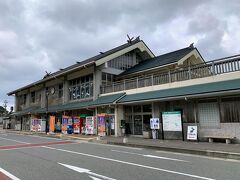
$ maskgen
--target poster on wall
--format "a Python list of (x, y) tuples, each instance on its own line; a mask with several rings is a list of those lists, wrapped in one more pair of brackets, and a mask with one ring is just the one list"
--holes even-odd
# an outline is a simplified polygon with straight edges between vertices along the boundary
[(159, 119), (160, 118), (151, 118), (150, 121), (150, 125), (151, 129), (159, 129), (160, 128)]
[(79, 134), (80, 132), (80, 117), (78, 116), (74, 116), (73, 119), (73, 132)]
[(55, 129), (55, 116), (50, 116), (49, 125), (49, 132), (54, 133)]
[(187, 139), (190, 140), (197, 140), (197, 126), (188, 126), (187, 133)]
[(106, 136), (106, 125), (105, 127), (106, 123), (106, 116), (104, 115), (98, 115), (98, 135), (101, 136)]
[(67, 129), (68, 121), (69, 117), (67, 116), (62, 116), (62, 133), (67, 134)]
[(109, 121), (111, 126), (111, 130), (114, 130), (115, 128), (115, 116), (113, 115), (109, 115)]
[(86, 118), (86, 132), (84, 133), (89, 134), (91, 135), (96, 134), (96, 124), (95, 117), (93, 116), (89, 116), (87, 117)]
[(162, 117), (163, 127), (163, 131), (182, 131), (182, 125), (181, 112), (179, 111), (174, 111), (172, 112), (162, 112)]
[(41, 123), (40, 125), (41, 121), (40, 123), (41, 120), (39, 119), (31, 119), (31, 131), (35, 132), (39, 131), (40, 128), (41, 130)]

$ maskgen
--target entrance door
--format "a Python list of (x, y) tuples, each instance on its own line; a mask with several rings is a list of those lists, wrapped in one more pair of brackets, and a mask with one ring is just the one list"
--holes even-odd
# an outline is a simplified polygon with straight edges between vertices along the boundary
[(142, 135), (142, 116), (140, 115), (134, 115), (134, 135)]

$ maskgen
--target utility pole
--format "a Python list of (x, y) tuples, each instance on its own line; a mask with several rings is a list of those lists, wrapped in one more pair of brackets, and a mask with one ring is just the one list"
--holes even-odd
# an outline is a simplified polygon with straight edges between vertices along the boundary
[(3, 105), (3, 106), (6, 112), (7, 110), (7, 108), (6, 110), (8, 101), (6, 100), (4, 100)]

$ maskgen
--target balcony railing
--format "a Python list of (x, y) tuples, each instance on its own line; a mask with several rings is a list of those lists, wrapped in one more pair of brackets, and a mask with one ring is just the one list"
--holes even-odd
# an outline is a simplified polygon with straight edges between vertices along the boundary
[(130, 79), (126, 79), (112, 83), (111, 85), (107, 85), (101, 86), (101, 94), (102, 94), (121, 91), (139, 88), (170, 83), (174, 82), (187, 80), (200, 78), (218, 75), (231, 72), (240, 71), (240, 56), (233, 56), (231, 57), (217, 60), (191, 66), (179, 69), (177, 69), (163, 73), (158, 74), (154, 74), (143, 77), (138, 77)]

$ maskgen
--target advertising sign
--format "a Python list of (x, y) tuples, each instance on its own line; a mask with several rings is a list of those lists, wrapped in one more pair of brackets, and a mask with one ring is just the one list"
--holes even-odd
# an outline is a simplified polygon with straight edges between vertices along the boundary
[(104, 115), (98, 115), (98, 135), (101, 136), (106, 136), (106, 125), (105, 127), (106, 123), (106, 116)]
[(55, 116), (50, 116), (49, 125), (49, 132), (54, 132), (55, 130)]
[(86, 132), (84, 133), (88, 134), (92, 134), (91, 135), (95, 134), (95, 117), (93, 116), (90, 116), (86, 117)]
[(67, 134), (67, 129), (68, 121), (69, 117), (67, 116), (62, 116), (62, 133)]
[(76, 133), (80, 133), (80, 117), (78, 116), (74, 116), (73, 119), (73, 129), (74, 127), (73, 132)]
[(41, 132), (45, 131), (46, 121), (42, 119), (31, 119), (31, 131), (37, 132)]
[(36, 132), (41, 130), (41, 120), (39, 119), (31, 119), (31, 131)]
[(150, 121), (150, 125), (151, 129), (159, 129), (160, 128), (159, 119), (160, 118), (151, 118)]
[(181, 112), (179, 111), (174, 111), (172, 112), (163, 112), (162, 114), (163, 130), (166, 131), (182, 131), (182, 127)]
[(188, 126), (187, 133), (187, 139), (190, 140), (197, 140), (197, 126)]

